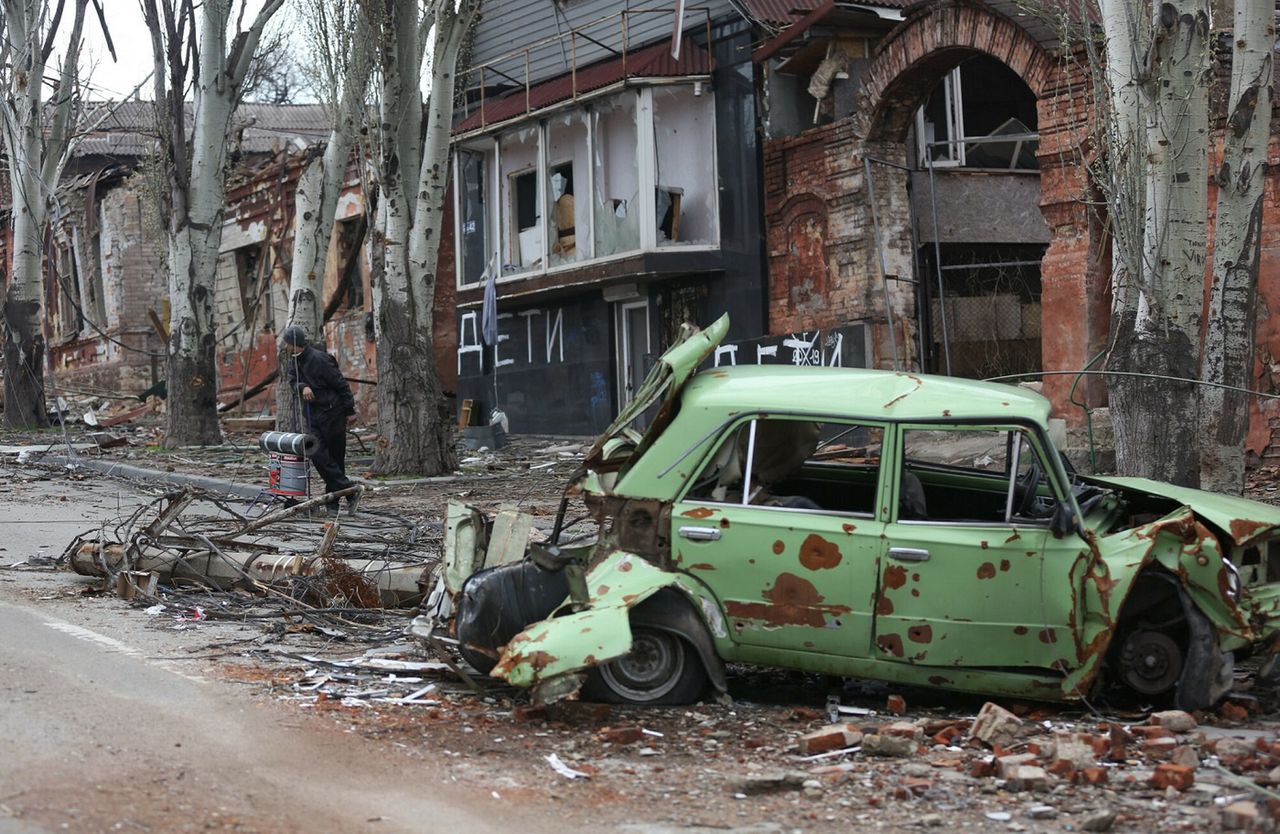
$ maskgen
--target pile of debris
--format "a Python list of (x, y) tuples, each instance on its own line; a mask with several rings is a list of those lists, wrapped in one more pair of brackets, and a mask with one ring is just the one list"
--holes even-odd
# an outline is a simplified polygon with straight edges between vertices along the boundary
[[(729, 786), (742, 795), (789, 789), (822, 792), (874, 772), (880, 779), (893, 773), (894, 784), (884, 786), (895, 799), (942, 796), (955, 787), (980, 783), (1012, 810), (986, 811), (986, 819), (1009, 822), (1017, 812), (1032, 820), (1058, 817), (1053, 801), (1071, 787), (1094, 788), (1107, 794), (1129, 793), (1198, 808), (1197, 819), (1219, 818), (1221, 828), (1232, 830), (1272, 830), (1280, 809), (1280, 794), (1270, 788), (1280, 783), (1280, 744), (1259, 733), (1253, 741), (1202, 729), (1193, 715), (1175, 710), (1151, 713), (1142, 723), (1124, 724), (1105, 720), (1075, 723), (1025, 719), (989, 701), (972, 720), (948, 718), (829, 724), (795, 739), (795, 762), (809, 766), (806, 770), (756, 772)], [(1119, 814), (1113, 807), (1082, 816), (1075, 824), (1084, 831), (1109, 831)], [(890, 713), (901, 710), (901, 699), (894, 695), (887, 704)], [(1223, 708), (1232, 715), (1242, 707), (1229, 702)], [(887, 768), (884, 761), (909, 760)]]
[[(101, 577), (124, 598), (154, 599), (160, 582), (178, 592), (185, 589), (230, 591), (236, 589), (289, 600), (330, 611), (364, 611), (417, 604), (429, 589), (439, 552), (440, 526), (420, 525), (365, 513), (362, 522), (341, 524), (337, 518), (318, 524), (304, 520), (309, 514), (359, 488), (354, 487), (251, 517), (241, 513), (229, 502), (190, 489), (165, 495), (142, 506), (110, 531), (105, 528), (75, 537), (62, 557), (80, 575)], [(202, 513), (189, 512), (195, 505)]]

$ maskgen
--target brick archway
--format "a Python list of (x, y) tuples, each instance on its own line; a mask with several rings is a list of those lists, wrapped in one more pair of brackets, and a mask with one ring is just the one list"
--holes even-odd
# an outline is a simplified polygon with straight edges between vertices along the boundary
[(1056, 68), (1053, 58), (1021, 26), (989, 9), (962, 2), (950, 2), (943, 5), (929, 5), (912, 14), (883, 40), (865, 73), (855, 109), (856, 132), (870, 143), (904, 141), (915, 113), (937, 83), (967, 56), (983, 52), (1013, 69), (1041, 102), (1049, 94), (1050, 80)]

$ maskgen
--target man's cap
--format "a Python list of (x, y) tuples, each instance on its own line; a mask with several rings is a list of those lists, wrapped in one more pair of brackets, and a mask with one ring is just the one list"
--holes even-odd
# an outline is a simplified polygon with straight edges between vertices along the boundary
[(282, 339), (285, 344), (298, 347), (307, 347), (308, 341), (305, 331), (300, 326), (294, 325), (285, 329), (282, 335)]

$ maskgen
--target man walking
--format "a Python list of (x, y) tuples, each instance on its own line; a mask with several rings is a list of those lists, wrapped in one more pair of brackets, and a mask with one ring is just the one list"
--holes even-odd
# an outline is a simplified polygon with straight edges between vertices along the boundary
[[(333, 492), (355, 485), (345, 474), (346, 426), (356, 421), (353, 395), (333, 356), (309, 345), (305, 331), (300, 326), (289, 326), (282, 334), (283, 345), (289, 356), (286, 363), (285, 380), (296, 398), (294, 402), (301, 402), (305, 427), (320, 442), (311, 460), (325, 484), (325, 492)], [(347, 497), (354, 513), (359, 492)], [(335, 512), (338, 508), (336, 500), (329, 508)]]

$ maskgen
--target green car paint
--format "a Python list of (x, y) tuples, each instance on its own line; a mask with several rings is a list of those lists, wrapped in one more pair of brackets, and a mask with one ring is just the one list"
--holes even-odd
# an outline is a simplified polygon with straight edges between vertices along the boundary
[(712, 623), (712, 632), (724, 636), (725, 631), (712, 597), (697, 582), (686, 576), (661, 570), (634, 553), (615, 552), (608, 555), (586, 575), (591, 604), (584, 610), (551, 617), (529, 627), (508, 644), (492, 674), (518, 686), (527, 687), (625, 655), (631, 645), (629, 610), (665, 587), (677, 587), (706, 614)]
[[(595, 444), (571, 486), (606, 523), (589, 561), (586, 605), (569, 603), (509, 640), (492, 674), (514, 684), (569, 696), (583, 671), (627, 654), (631, 646), (631, 610), (664, 588), (674, 588), (697, 614), (719, 659), (988, 694), (1056, 700), (1079, 700), (1094, 690), (1130, 614), (1125, 607), (1140, 578), (1157, 571), (1213, 625), (1214, 652), (1225, 653), (1270, 639), (1280, 624), (1280, 584), (1268, 581), (1269, 540), (1280, 540), (1280, 508), (1139, 479), (1072, 478), (1047, 437), (1048, 401), (1016, 387), (921, 375), (852, 369), (755, 367), (717, 368), (694, 374), (724, 336), (729, 322), (723, 317), (708, 331), (687, 334), (663, 357), (642, 387), (644, 405), (628, 408)], [(863, 512), (807, 511), (691, 497), (692, 485), (728, 439), (758, 418), (854, 423), (881, 433), (877, 462), (862, 487), (872, 498)], [(916, 521), (902, 516), (907, 432), (962, 429), (1022, 436), (1039, 472), (1031, 497), (1055, 507), (1050, 519), (965, 522)], [(1015, 500), (1015, 477), (941, 469), (927, 472), (932, 489), (994, 502)], [(661, 398), (658, 416), (643, 435), (630, 424)], [(1243, 574), (1233, 565), (1252, 546), (1257, 567)], [(1085, 514), (1075, 498), (1083, 489), (1092, 497)]]

